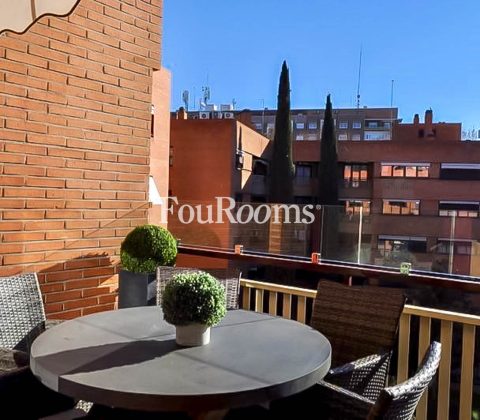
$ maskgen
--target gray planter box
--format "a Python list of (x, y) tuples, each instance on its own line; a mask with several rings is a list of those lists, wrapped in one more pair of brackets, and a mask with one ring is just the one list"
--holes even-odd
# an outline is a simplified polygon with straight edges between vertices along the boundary
[(119, 309), (143, 306), (154, 306), (156, 303), (156, 273), (134, 273), (121, 269), (119, 275), (119, 292), (118, 305)]

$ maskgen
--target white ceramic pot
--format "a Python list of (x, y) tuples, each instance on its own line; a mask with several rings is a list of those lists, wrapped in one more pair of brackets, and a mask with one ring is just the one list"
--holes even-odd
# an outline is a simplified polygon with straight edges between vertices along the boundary
[(187, 324), (189, 325), (176, 326), (176, 343), (182, 346), (199, 346), (208, 344), (210, 341), (210, 328), (206, 325), (197, 323)]

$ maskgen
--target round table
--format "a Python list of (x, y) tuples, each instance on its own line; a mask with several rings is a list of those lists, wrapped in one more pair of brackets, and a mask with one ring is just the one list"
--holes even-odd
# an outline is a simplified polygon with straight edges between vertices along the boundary
[(30, 360), (32, 372), (46, 385), (56, 391), (79, 399), (121, 408), (150, 411), (199, 411), (218, 410), (264, 403), (299, 392), (313, 385), (325, 376), (330, 366), (331, 346), (327, 339), (317, 331), (297, 322), (254, 312), (241, 310), (228, 311), (226, 316), (220, 324), (212, 328), (210, 345), (187, 348), (178, 346), (175, 341), (175, 328), (164, 321), (160, 307), (142, 307), (93, 314), (65, 322), (41, 334), (33, 343)]

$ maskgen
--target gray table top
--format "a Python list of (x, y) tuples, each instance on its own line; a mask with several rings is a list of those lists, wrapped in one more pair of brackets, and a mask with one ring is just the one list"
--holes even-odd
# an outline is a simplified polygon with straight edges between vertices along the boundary
[(30, 360), (32, 371), (47, 386), (64, 394), (88, 401), (129, 409), (190, 411), (197, 410), (214, 410), (263, 403), (299, 392), (311, 386), (325, 376), (330, 366), (331, 348), (327, 339), (316, 330), (296, 322), (285, 319), (243, 310), (229, 311), (223, 321), (211, 330), (211, 343), (205, 346), (188, 348), (178, 346), (175, 341), (175, 328), (164, 321), (160, 307), (141, 307), (93, 314), (65, 322), (41, 334), (33, 343)]

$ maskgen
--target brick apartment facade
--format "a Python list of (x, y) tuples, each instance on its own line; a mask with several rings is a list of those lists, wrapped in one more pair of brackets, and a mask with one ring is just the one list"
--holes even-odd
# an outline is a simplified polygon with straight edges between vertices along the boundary
[(38, 272), (48, 317), (68, 318), (113, 308), (116, 298), (118, 254), (121, 240), (135, 226), (148, 221), (148, 182), (151, 128), (152, 81), (154, 70), (160, 70), (162, 7), (162, 0), (82, 0), (68, 17), (43, 17), (22, 35), (7, 33), (0, 36), (0, 276), (33, 271)]
[[(366, 248), (361, 261), (376, 264), (397, 264), (396, 258), (405, 258), (407, 252), (413, 259), (413, 267), (422, 269), (444, 271), (460, 274), (480, 275), (480, 162), (480, 142), (461, 141), (461, 123), (433, 123), (433, 111), (427, 111), (423, 123), (417, 114), (412, 123), (405, 123), (398, 119), (398, 110), (386, 108), (334, 109), (339, 158), (339, 196), (345, 208), (346, 217), (339, 233), (339, 254), (332, 259), (351, 259), (358, 242), (359, 210), (363, 210), (362, 243)], [(321, 130), (324, 110), (292, 110), (293, 140), (293, 156), (296, 166), (294, 189), (296, 201), (300, 204), (316, 203)], [(268, 110), (246, 111), (235, 112), (236, 119), (272, 139), (276, 111)], [(269, 250), (268, 229), (259, 226), (259, 239), (243, 237), (244, 244), (251, 249)], [(318, 232), (308, 231), (293, 234), (290, 244), (311, 243), (314, 249), (319, 249)], [(241, 198), (245, 201), (268, 201), (266, 191), (252, 195), (247, 188)], [(208, 115), (191, 112), (189, 118), (216, 118), (214, 111)], [(306, 248), (288, 251), (307, 256), (309, 252)], [(256, 177), (252, 172), (252, 181), (249, 185), (254, 183)], [(453, 259), (448, 255), (450, 251), (454, 253)], [(397, 248), (404, 249), (403, 255)]]

